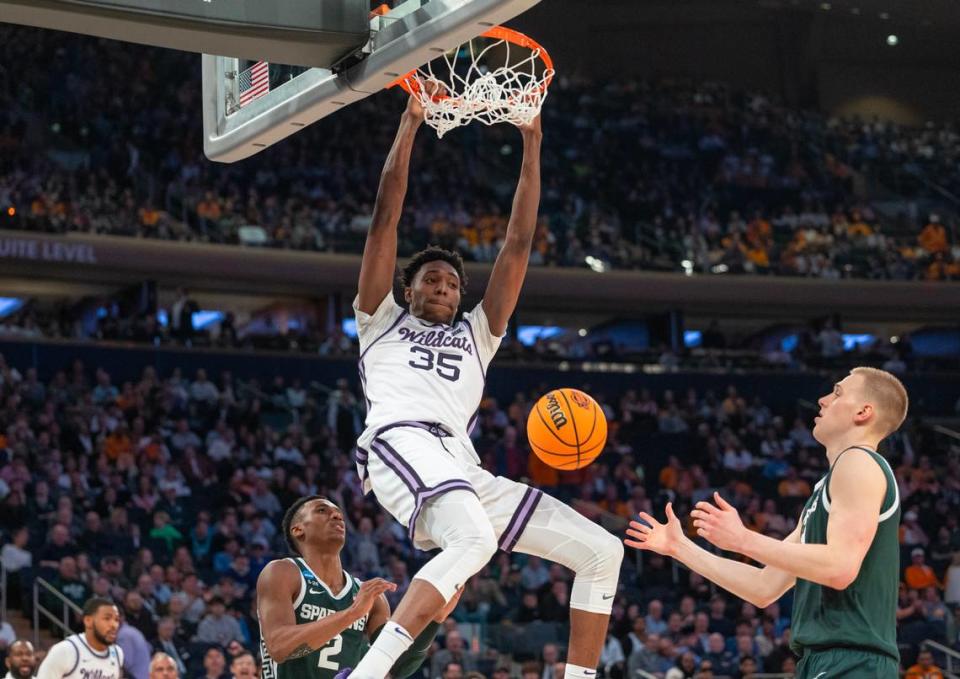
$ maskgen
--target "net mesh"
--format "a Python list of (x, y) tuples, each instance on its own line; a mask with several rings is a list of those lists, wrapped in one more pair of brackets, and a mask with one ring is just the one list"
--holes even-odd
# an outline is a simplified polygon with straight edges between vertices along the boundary
[(489, 125), (505, 122), (517, 125), (529, 125), (539, 113), (547, 94), (548, 86), (554, 74), (549, 58), (539, 46), (531, 48), (505, 37), (496, 37), (485, 41), (473, 40), (405, 76), (401, 83), (410, 94), (417, 97), (424, 109), (425, 122), (436, 130), (438, 138), (457, 127), (476, 121)]

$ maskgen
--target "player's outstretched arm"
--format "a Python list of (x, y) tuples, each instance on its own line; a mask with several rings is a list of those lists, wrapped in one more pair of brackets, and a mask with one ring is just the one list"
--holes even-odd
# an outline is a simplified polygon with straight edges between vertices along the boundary
[(521, 126), (524, 152), (520, 176), (514, 198), (504, 244), (495, 262), (482, 303), (492, 333), (499, 336), (505, 332), (510, 317), (516, 306), (527, 268), (534, 235), (536, 230), (541, 188), (540, 167), (540, 150), (542, 138), (541, 122), (539, 114), (529, 126)]
[(376, 602), (385, 591), (392, 591), (396, 589), (395, 585), (379, 578), (363, 582), (353, 604), (348, 609), (306, 624), (297, 624), (292, 604), (300, 588), (300, 578), (296, 566), (285, 560), (269, 563), (259, 577), (257, 584), (257, 604), (262, 633), (267, 649), (272, 659), (278, 663), (302, 657), (322, 647), (338, 634), (369, 613)]
[[(759, 568), (715, 555), (700, 547), (684, 535), (681, 525), (673, 511), (672, 504), (666, 504), (667, 523), (661, 523), (646, 512), (639, 514), (644, 523), (631, 521), (625, 545), (639, 549), (651, 551), (676, 559), (691, 569), (737, 596), (763, 609), (778, 599), (788, 590), (794, 586), (796, 578), (783, 570), (771, 567)], [(799, 530), (795, 530), (785, 541), (799, 542)]]
[(700, 502), (692, 513), (698, 534), (722, 549), (741, 553), (759, 562), (782, 569), (800, 578), (839, 590), (845, 589), (857, 578), (862, 563), (876, 533), (887, 484), (885, 474), (868, 453), (852, 450), (843, 455), (834, 466), (829, 487), (831, 502), (826, 544), (783, 543), (745, 528), (735, 509), (715, 493), (716, 506), (706, 502)]
[(410, 157), (416, 133), (424, 119), (423, 110), (416, 97), (411, 96), (382, 171), (371, 224), (364, 248), (358, 288), (358, 309), (372, 315), (392, 288), (397, 256), (397, 227), (402, 211), (408, 183)]

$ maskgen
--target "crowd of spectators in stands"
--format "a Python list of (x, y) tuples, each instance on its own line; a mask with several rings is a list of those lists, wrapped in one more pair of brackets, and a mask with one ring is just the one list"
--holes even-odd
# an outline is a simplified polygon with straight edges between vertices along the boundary
[[(151, 647), (172, 654), (183, 677), (219, 679), (231, 660), (259, 647), (254, 597), (256, 576), (268, 561), (286, 552), (277, 525), (284, 509), (305, 493), (324, 493), (343, 507), (349, 528), (343, 563), (357, 577), (385, 576), (399, 585), (388, 597), (395, 606), (426, 556), (412, 549), (404, 530), (362, 492), (350, 452), (362, 424), (362, 404), (344, 381), (322, 398), (278, 377), (270, 384), (243, 383), (230, 374), (160, 375), (148, 366), (139, 380), (114, 385), (108, 368), (75, 364), (42, 380), (34, 368), (19, 368), (0, 359), (0, 513), (11, 610), (29, 611), (32, 578), (45, 577), (70, 600), (80, 603), (92, 593), (122, 602), (129, 677), (143, 679)], [(681, 516), (716, 488), (738, 507), (748, 525), (773, 537), (788, 534), (811, 487), (825, 471), (825, 460), (805, 421), (794, 412), (772, 412), (760, 395), (746, 395), (718, 380), (717, 392), (632, 390), (616, 396), (593, 392), (611, 423), (607, 453), (583, 471), (563, 474), (542, 464), (524, 443), (524, 425), (534, 394), (521, 392), (508, 404), (485, 398), (473, 439), (484, 464), (497, 473), (530, 480), (616, 532), (640, 510), (655, 512), (670, 498)], [(627, 559), (602, 659), (605, 676), (627, 678), (638, 668), (660, 677), (748, 676), (755, 671), (791, 671), (795, 662), (788, 649), (791, 597), (760, 611), (711, 587), (706, 581), (655, 555)], [(533, 558), (501, 554), (469, 583), (453, 619), (447, 622), (422, 675), (455, 679), (472, 670), (483, 676), (560, 679), (571, 573)], [(905, 572), (897, 616), (905, 668), (914, 662), (920, 642), (929, 637), (960, 648), (960, 460), (955, 451), (936, 450), (922, 431), (907, 427), (887, 444), (904, 511), (901, 539)]]
[[(876, 338), (847, 348), (838, 321), (832, 318), (795, 326), (788, 334), (792, 340), (768, 341), (755, 334), (739, 337), (726, 335), (715, 320), (699, 332), (695, 344), (673, 347), (661, 343), (643, 347), (607, 332), (604, 328), (583, 332), (567, 329), (558, 334), (542, 334), (523, 343), (510, 327), (499, 352), (501, 359), (549, 364), (565, 361), (626, 362), (659, 366), (665, 372), (686, 369), (714, 370), (731, 369), (798, 371), (859, 365), (875, 365), (896, 374), (954, 368), (955, 357), (915, 357), (910, 337)], [(43, 305), (27, 300), (20, 309), (0, 319), (0, 339), (94, 341), (159, 346), (201, 347), (222, 350), (269, 350), (310, 354), (333, 358), (355, 356), (359, 352), (356, 337), (346, 334), (342, 324), (323, 329), (309, 315), (281, 327), (270, 313), (238, 321), (235, 313), (226, 311), (204, 328), (195, 327), (193, 315), (201, 309), (188, 290), (179, 288), (172, 304), (156, 313), (143, 313), (114, 299)]]
[[(909, 336), (897, 337), (892, 342), (880, 337), (847, 349), (842, 334), (832, 320), (795, 326), (791, 337), (797, 340), (784, 349), (784, 343), (759, 342), (755, 336), (727, 338), (715, 321), (701, 331), (696, 345), (671, 348), (664, 344), (645, 347), (633, 346), (613, 339), (601, 329), (583, 334), (568, 328), (559, 334), (542, 335), (524, 343), (508, 332), (498, 354), (502, 360), (550, 365), (565, 361), (630, 363), (654, 365), (663, 371), (736, 369), (740, 370), (799, 371), (873, 365), (897, 374), (952, 369), (955, 357), (915, 357)], [(45, 307), (28, 302), (22, 309), (0, 320), (0, 339), (90, 341), (171, 347), (175, 346), (226, 350), (294, 352), (332, 358), (352, 357), (358, 355), (357, 337), (346, 334), (341, 324), (325, 332), (310, 321), (282, 330), (267, 317), (253, 318), (241, 324), (230, 311), (204, 329), (194, 327), (191, 310), (197, 309), (186, 291), (179, 292), (177, 301), (164, 311), (166, 323), (161, 325), (156, 314), (125, 314), (117, 304), (85, 305), (83, 314), (64, 305), (58, 308)]]
[[(830, 120), (819, 114), (792, 110), (767, 97), (705, 82), (613, 80), (604, 84), (563, 73), (555, 80), (545, 107), (542, 218), (534, 242), (532, 264), (542, 265), (851, 278), (954, 280), (960, 278), (960, 246), (952, 220), (935, 215), (879, 214), (854, 187), (856, 177), (894, 167), (950, 163), (956, 144), (951, 126), (911, 130), (892, 125)], [(21, 27), (2, 28), (3, 63), (18, 63), (0, 87), (0, 226), (61, 233), (67, 231), (323, 251), (359, 252), (370, 220), (380, 169), (393, 135), (401, 100), (392, 90), (352, 105), (353, 116), (330, 116), (251, 159), (225, 167), (203, 158), (200, 126), (201, 88), (194, 55)], [(503, 240), (520, 151), (515, 130), (473, 126), (440, 141), (424, 130), (414, 153), (409, 194), (399, 231), (401, 253), (408, 254), (431, 242), (460, 249), (469, 260), (492, 261)]]

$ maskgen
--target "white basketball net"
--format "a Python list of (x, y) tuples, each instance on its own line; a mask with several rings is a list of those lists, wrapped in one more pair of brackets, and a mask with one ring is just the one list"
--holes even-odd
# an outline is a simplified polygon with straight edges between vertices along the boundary
[[(404, 79), (405, 89), (418, 98), (424, 109), (425, 122), (435, 129), (440, 139), (452, 129), (476, 121), (489, 125), (505, 122), (517, 125), (529, 125), (539, 113), (547, 94), (547, 87), (554, 74), (554, 69), (541, 68), (541, 74), (536, 74), (541, 55), (541, 49), (530, 50), (504, 39), (492, 40), (479, 51), (474, 48), (474, 41), (469, 41), (469, 56), (462, 55), (463, 47), (444, 55), (442, 62), (438, 59), (412, 72)], [(502, 46), (506, 51), (503, 65), (492, 67), (488, 62), (489, 53)], [(529, 55), (512, 64), (510, 57), (511, 47), (516, 51), (528, 51)], [(427, 82), (438, 85), (433, 96), (427, 91)], [(434, 74), (434, 64), (441, 75)]]

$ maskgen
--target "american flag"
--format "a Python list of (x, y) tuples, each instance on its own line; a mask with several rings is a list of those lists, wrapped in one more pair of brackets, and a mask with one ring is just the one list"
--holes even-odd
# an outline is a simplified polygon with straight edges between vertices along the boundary
[(242, 72), (239, 76), (240, 107), (244, 106), (257, 98), (266, 94), (269, 90), (269, 62), (259, 61), (248, 69)]

